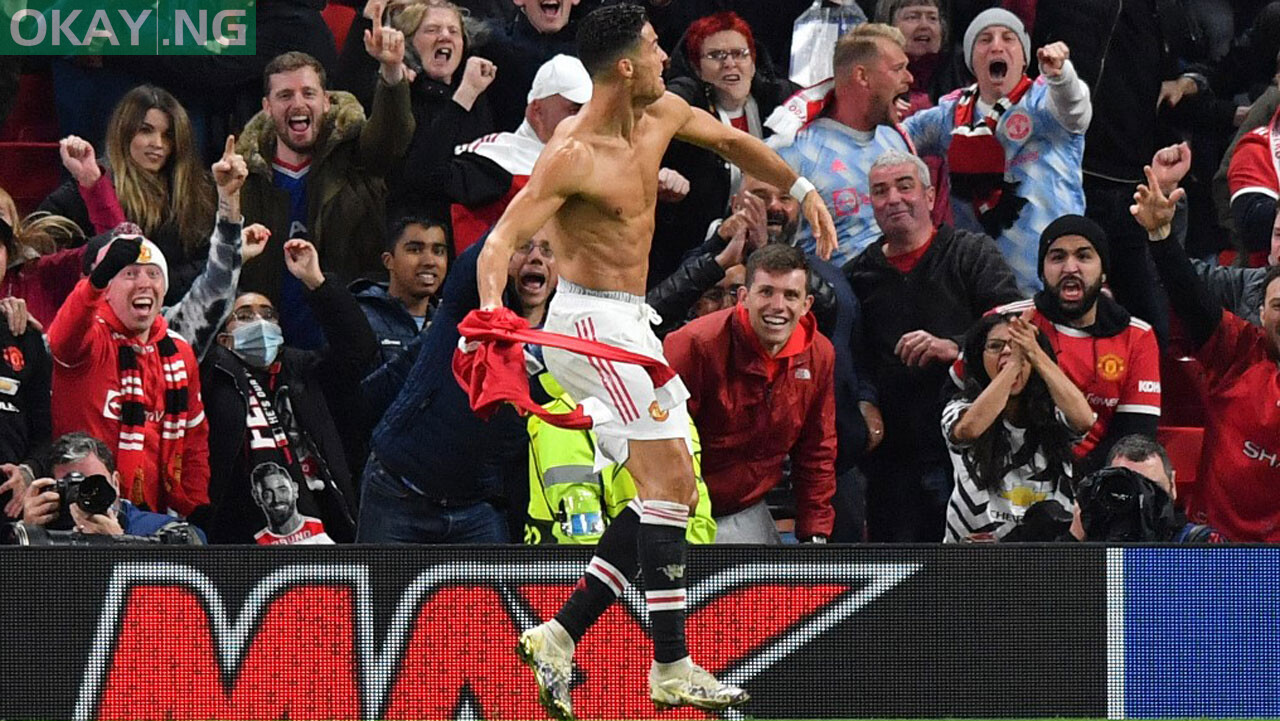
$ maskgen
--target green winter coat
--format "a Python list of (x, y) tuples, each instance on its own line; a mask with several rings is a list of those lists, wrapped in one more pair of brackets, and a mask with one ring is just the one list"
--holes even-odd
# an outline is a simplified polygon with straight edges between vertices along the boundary
[[(330, 91), (331, 108), (325, 116), (307, 176), (307, 237), (316, 245), (323, 270), (350, 280), (368, 274), (379, 276), (385, 272), (380, 262), (387, 222), (385, 217), (386, 175), (407, 150), (415, 126), (407, 80), (390, 87), (379, 80), (369, 118), (353, 95), (338, 91)], [(245, 157), (249, 173), (240, 196), (246, 224), (261, 223), (271, 230), (272, 238), (261, 255), (243, 267), (241, 289), (263, 293), (278, 304), (281, 279), (284, 272), (283, 243), (291, 237), (289, 223), (290, 197), (285, 190), (275, 187), (272, 180), (276, 135), (271, 117), (264, 110), (253, 117), (246, 125), (237, 143), (237, 151)]]

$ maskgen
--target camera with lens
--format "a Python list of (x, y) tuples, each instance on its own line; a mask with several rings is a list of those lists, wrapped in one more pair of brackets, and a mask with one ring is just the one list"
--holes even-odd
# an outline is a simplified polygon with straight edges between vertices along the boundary
[(1104, 468), (1086, 476), (1076, 485), (1076, 500), (1079, 506), (1086, 540), (1104, 542), (1155, 542), (1169, 540), (1179, 528), (1171, 496), (1149, 479), (1129, 468)]
[(20, 522), (9, 524), (0, 535), (0, 540), (6, 545), (37, 546), (107, 546), (130, 545), (203, 545), (204, 541), (193, 526), (185, 522), (175, 521), (164, 526), (153, 534), (145, 536), (123, 534), (119, 535), (83, 533), (77, 530), (56, 530)]
[(103, 514), (113, 506), (118, 494), (106, 476), (101, 474), (94, 474), (87, 477), (78, 472), (71, 472), (58, 479), (44, 490), (56, 492), (60, 496), (62, 508), (67, 509), (76, 504), (87, 514)]

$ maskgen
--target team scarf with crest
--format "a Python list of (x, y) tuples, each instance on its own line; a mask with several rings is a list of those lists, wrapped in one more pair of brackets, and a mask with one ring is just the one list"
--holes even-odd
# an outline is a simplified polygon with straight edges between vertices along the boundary
[(976, 215), (986, 231), (994, 238), (1000, 235), (1015, 222), (1026, 199), (1016, 195), (1017, 184), (1006, 180), (1006, 153), (995, 132), (1002, 114), (1019, 102), (1032, 85), (1032, 81), (1024, 75), (1011, 93), (995, 102), (990, 112), (980, 120), (975, 118), (979, 94), (976, 84), (962, 90), (954, 112), (954, 127), (947, 155), (952, 194), (971, 203)]
[[(178, 346), (165, 327), (161, 326), (162, 336), (154, 343), (161, 362), (164, 379), (164, 408), (160, 438), (161, 479), (151, 488), (142, 477), (123, 477), (123, 492), (135, 505), (162, 513), (168, 508), (167, 497), (180, 477), (182, 448), (187, 426), (187, 413), (189, 406), (189, 379), (185, 361), (180, 356)], [(117, 343), (117, 363), (121, 389), (120, 420), (117, 467), (139, 469), (138, 476), (145, 465), (143, 458), (147, 454), (145, 430), (147, 418), (142, 374), (137, 345), (129, 338), (117, 332), (112, 332), (112, 339)], [(174, 468), (169, 472), (163, 467), (173, 459)]]

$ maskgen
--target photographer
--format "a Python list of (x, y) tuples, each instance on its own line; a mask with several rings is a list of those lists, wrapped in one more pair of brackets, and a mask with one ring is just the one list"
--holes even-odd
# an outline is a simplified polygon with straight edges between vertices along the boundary
[[(73, 432), (62, 436), (53, 442), (48, 462), (52, 477), (38, 478), (28, 487), (23, 500), (23, 522), (30, 526), (46, 526), (57, 531), (72, 527), (83, 534), (150, 536), (182, 523), (167, 515), (140, 510), (128, 501), (119, 497), (119, 475), (110, 449), (104, 442), (83, 432)], [(57, 490), (60, 485), (90, 487), (100, 483), (100, 479), (106, 479), (112, 493), (106, 496), (116, 498), (103, 513), (87, 513), (80, 503), (72, 502)], [(203, 541), (203, 532), (193, 529)]]
[(1079, 541), (1125, 542), (1222, 543), (1229, 540), (1209, 526), (1192, 524), (1173, 503), (1177, 496), (1172, 462), (1167, 452), (1158, 442), (1141, 435), (1129, 435), (1119, 440), (1111, 450), (1106, 468), (1087, 476), (1078, 483), (1074, 517), (1070, 530), (1071, 535)]

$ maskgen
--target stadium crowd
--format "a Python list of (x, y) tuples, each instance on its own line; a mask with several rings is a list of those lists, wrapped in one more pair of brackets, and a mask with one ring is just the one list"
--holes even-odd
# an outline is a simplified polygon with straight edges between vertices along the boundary
[[(1126, 468), (1149, 480), (1155, 496), (1178, 503), (1161, 539), (1280, 542), (1280, 1), (1255, 0), (648, 0), (645, 7), (669, 60), (666, 89), (732, 127), (763, 139), (820, 192), (835, 222), (839, 247), (824, 259), (794, 197), (701, 148), (675, 140), (663, 157), (645, 308), (688, 392), (699, 496), (686, 533), (691, 543), (982, 542), (1059, 536), (1087, 539), (1095, 526), (1079, 493), (1096, 494), (1096, 470)], [(561, 428), (508, 406), (482, 419), (453, 373), (462, 319), (479, 305), (475, 266), (486, 234), (524, 184), (558, 125), (592, 99), (592, 79), (576, 55), (576, 22), (608, 0), (342, 0), (261, 0), (254, 57), (0, 58), (0, 186), (0, 354), (0, 501), (9, 520), (92, 533), (144, 533), (183, 518), (212, 543), (594, 543), (637, 493), (626, 468), (602, 463), (592, 431)], [(506, 305), (537, 328), (558, 285), (555, 251), (544, 229), (519, 248), (509, 264)], [(578, 405), (546, 370), (540, 346), (524, 348), (532, 398), (550, 412)], [(104, 475), (121, 499), (100, 515), (67, 505), (65, 480)], [(55, 111), (57, 157), (8, 154), (51, 125), (39, 103)], [(617, 392), (601, 400), (623, 416), (666, 415)], [(33, 181), (59, 172), (61, 181), (32, 198)]]

